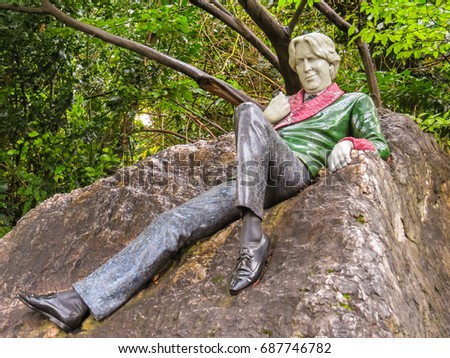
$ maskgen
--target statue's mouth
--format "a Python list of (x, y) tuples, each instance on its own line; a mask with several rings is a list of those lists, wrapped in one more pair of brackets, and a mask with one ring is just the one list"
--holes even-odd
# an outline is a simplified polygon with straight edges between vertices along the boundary
[(310, 75), (306, 77), (305, 76), (305, 80), (309, 81), (315, 78), (316, 76), (316, 74), (311, 74), (313, 75)]

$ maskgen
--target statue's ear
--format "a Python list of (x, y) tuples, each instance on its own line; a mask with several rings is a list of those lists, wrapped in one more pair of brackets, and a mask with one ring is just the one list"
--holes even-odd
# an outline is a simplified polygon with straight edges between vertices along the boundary
[(339, 64), (330, 64), (329, 70), (330, 76), (333, 82), (336, 77), (339, 66)]

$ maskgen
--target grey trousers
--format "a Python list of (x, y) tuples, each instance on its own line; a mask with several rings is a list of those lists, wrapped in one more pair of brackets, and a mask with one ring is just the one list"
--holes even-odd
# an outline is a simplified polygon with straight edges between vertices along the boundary
[(160, 215), (126, 247), (87, 277), (73, 284), (74, 288), (88, 306), (95, 319), (101, 320), (113, 313), (159, 272), (169, 259), (178, 253), (183, 248), (192, 244), (201, 239), (211, 235), (239, 218), (243, 208), (250, 209), (262, 219), (263, 210), (294, 195), (311, 182), (308, 170), (287, 146), (267, 122), (261, 110), (255, 104), (245, 103), (237, 107), (235, 113), (235, 129), (237, 152), (237, 179), (219, 185), (175, 208)]

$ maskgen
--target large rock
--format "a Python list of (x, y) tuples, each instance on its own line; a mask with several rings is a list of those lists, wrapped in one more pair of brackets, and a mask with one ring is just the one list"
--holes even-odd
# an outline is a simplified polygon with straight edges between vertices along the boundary
[[(370, 154), (360, 157), (351, 165), (332, 175), (326, 175), (296, 196), (267, 211), (263, 227), (275, 243), (275, 250), (262, 281), (237, 296), (229, 295), (227, 288), (238, 250), (239, 221), (211, 237), (185, 250), (169, 263), (165, 270), (117, 312), (102, 322), (86, 319), (81, 331), (68, 335), (80, 337), (444, 337), (450, 336), (450, 240), (448, 224), (450, 217), (448, 184), (450, 169), (449, 155), (438, 148), (431, 137), (422, 133), (409, 118), (386, 111), (382, 116), (382, 125), (392, 151), (390, 160), (385, 162)], [(70, 288), (71, 283), (85, 276), (130, 242), (158, 214), (234, 175), (234, 138), (230, 134), (217, 141), (174, 147), (85, 188), (51, 198), (26, 215), (12, 232), (5, 236), (0, 244), (0, 270), (2, 277), (0, 309), (0, 337), (66, 336), (50, 323), (18, 302), (14, 295), (19, 290), (45, 292)]]

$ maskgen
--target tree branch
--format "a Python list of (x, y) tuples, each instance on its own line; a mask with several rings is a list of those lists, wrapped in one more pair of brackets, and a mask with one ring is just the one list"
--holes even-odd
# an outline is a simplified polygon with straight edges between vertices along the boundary
[(191, 143), (195, 143), (196, 141), (189, 138), (183, 135), (176, 132), (167, 130), (159, 129), (150, 129), (146, 128), (141, 131), (146, 132), (152, 132), (159, 133), (170, 134), (177, 137), (190, 142)]
[(0, 4), (0, 9), (4, 10), (8, 10), (22, 13), (35, 14), (46, 14), (46, 11), (43, 6), (39, 7), (31, 7), (19, 6), (7, 4)]
[[(246, 94), (234, 88), (226, 82), (222, 81), (191, 65), (178, 60), (139, 43), (114, 35), (96, 27), (82, 22), (69, 16), (57, 8), (47, 0), (42, 0), (40, 8), (25, 8), (28, 10), (33, 9), (33, 13), (43, 14), (47, 14), (52, 16), (66, 25), (107, 42), (120, 47), (130, 50), (184, 74), (191, 78), (203, 89), (222, 98), (234, 105), (248, 101), (253, 102), (262, 107)], [(0, 6), (0, 9), (11, 10), (15, 11), (18, 7), (11, 6)], [(20, 10), (26, 9), (19, 6)]]
[[(372, 58), (368, 45), (360, 39), (356, 37), (355, 41), (362, 60), (366, 75), (371, 96), (374, 102), (377, 107), (382, 107), (382, 103), (381, 96), (375, 72), (376, 72), (375, 65)], [(317, 9), (343, 32), (347, 33), (351, 25), (347, 22), (328, 5), (323, 1), (314, 3), (314, 5)], [(355, 36), (359, 33), (357, 29), (353, 36)]]
[(216, 0), (210, 0), (211, 3), (219, 9), (225, 13), (231, 16), (233, 16), (233, 14), (226, 9), (221, 3)]
[(288, 31), (290, 35), (294, 32), (293, 31), (299, 20), (300, 16), (304, 9), (308, 1), (309, 0), (302, 0), (302, 1), (298, 7), (293, 17), (287, 27)]
[(277, 57), (253, 32), (221, 5), (214, 1), (209, 2), (204, 0), (189, 0), (190, 3), (202, 9), (224, 23), (247, 40), (250, 43), (277, 69), (280, 70), (279, 62)]
[(256, 24), (267, 36), (275, 50), (280, 64), (280, 72), (284, 79), (287, 94), (295, 94), (300, 88), (300, 84), (298, 76), (291, 68), (289, 65), (289, 59), (288, 48), (291, 38), (288, 28), (279, 23), (270, 13), (266, 8), (261, 5), (259, 1), (255, 0), (238, 0), (239, 3)]
[(261, 5), (259, 1), (255, 0), (238, 0), (239, 3), (256, 24), (267, 36), (272, 43), (282, 37), (287, 35), (286, 28), (275, 18)]
[(187, 112), (189, 112), (193, 115), (198, 117), (202, 120), (206, 122), (211, 125), (217, 129), (218, 129), (224, 133), (228, 133), (228, 132), (215, 122), (211, 121), (188, 108), (177, 101), (172, 99), (168, 97), (165, 98), (172, 102), (178, 106), (182, 108)]
[(338, 14), (327, 4), (323, 1), (319, 1), (321, 2), (314, 3), (314, 6), (324, 15), (335, 25), (343, 32), (347, 32), (351, 26), (352, 25), (347, 22)]

